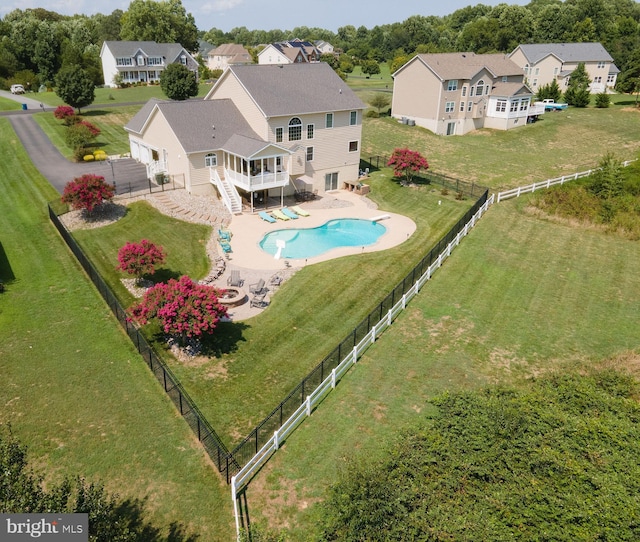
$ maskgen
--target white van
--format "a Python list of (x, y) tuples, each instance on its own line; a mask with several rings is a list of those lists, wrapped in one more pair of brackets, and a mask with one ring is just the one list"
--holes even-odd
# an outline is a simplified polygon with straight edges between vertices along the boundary
[(25, 92), (23, 85), (19, 84), (15, 84), (11, 86), (11, 93), (14, 94), (24, 94)]

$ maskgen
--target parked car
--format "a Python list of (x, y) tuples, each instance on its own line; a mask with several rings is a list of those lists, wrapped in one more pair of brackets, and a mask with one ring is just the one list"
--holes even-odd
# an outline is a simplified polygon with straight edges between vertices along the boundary
[(12, 94), (24, 94), (25, 92), (24, 86), (20, 84), (15, 84), (11, 86), (11, 90), (10, 88)]
[(535, 105), (544, 105), (545, 111), (559, 111), (564, 110), (568, 108), (568, 104), (564, 103), (557, 103), (552, 99), (545, 99), (541, 102), (535, 102)]

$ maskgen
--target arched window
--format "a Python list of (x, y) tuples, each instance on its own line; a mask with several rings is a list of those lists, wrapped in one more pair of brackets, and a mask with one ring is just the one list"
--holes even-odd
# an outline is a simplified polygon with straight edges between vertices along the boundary
[(216, 167), (217, 165), (217, 155), (214, 153), (208, 153), (205, 157), (205, 167)]
[(484, 79), (483, 81), (482, 79), (478, 81), (476, 85), (476, 95), (478, 96), (482, 96), (484, 89)]
[(290, 120), (288, 127), (288, 135), (289, 141), (296, 141), (302, 139), (302, 121), (297, 117), (295, 117)]

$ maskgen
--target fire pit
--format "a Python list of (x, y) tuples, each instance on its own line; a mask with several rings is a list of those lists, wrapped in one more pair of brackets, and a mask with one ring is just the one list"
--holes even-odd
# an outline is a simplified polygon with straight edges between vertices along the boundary
[(228, 287), (224, 289), (224, 293), (220, 294), (219, 301), (220, 303), (229, 306), (236, 306), (241, 305), (246, 302), (247, 298), (246, 293), (241, 288), (233, 287)]

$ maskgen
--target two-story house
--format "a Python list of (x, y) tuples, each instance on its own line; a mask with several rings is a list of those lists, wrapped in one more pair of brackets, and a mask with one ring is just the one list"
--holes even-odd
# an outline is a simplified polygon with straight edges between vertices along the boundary
[(333, 70), (325, 63), (281, 65), (230, 66), (216, 82), (204, 100), (190, 100), (181, 102), (149, 101), (124, 128), (129, 134), (132, 157), (147, 165), (149, 178), (153, 179), (157, 173), (165, 173), (183, 181), (187, 190), (192, 193), (207, 193), (215, 189), (232, 213), (241, 212), (243, 204), (251, 206), (270, 197), (282, 197), (301, 191), (322, 193), (344, 187), (344, 182), (358, 180), (363, 111), (366, 106)]
[(599, 93), (615, 86), (619, 70), (615, 65), (611, 56), (600, 43), (551, 43), (547, 44), (520, 44), (508, 57), (522, 69), (530, 87), (536, 92), (542, 86), (549, 84), (555, 79), (561, 91), (565, 91), (568, 85), (571, 73), (575, 70), (579, 63), (583, 63), (591, 81), (590, 93)]
[(158, 82), (162, 71), (169, 65), (173, 63), (181, 63), (198, 75), (198, 63), (194, 57), (178, 43), (157, 43), (153, 41), (105, 41), (102, 46), (100, 55), (105, 86), (118, 87), (118, 81), (125, 83), (145, 83)]
[(458, 53), (418, 54), (393, 74), (394, 81), (392, 105), (392, 116), (410, 124), (416, 124), (440, 135), (462, 135), (479, 128), (489, 128), (505, 130), (526, 124), (528, 119), (543, 113), (545, 109), (530, 105), (533, 94), (524, 81), (523, 71), (503, 54), (477, 54), (469, 52)]
[(302, 41), (298, 39), (294, 40), (269, 44), (258, 53), (258, 64), (279, 64), (306, 63), (319, 62), (322, 53), (314, 44), (307, 41)]
[(226, 44), (222, 44), (210, 50), (207, 57), (207, 67), (212, 70), (224, 70), (230, 66), (237, 65), (252, 64), (253, 60), (251, 55), (247, 49), (241, 44), (230, 43)]

